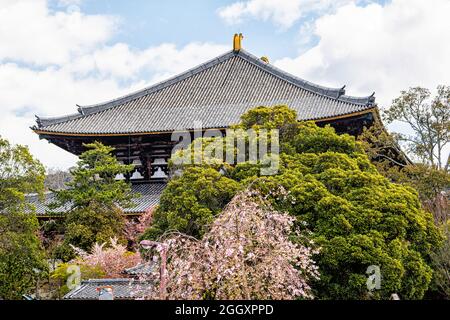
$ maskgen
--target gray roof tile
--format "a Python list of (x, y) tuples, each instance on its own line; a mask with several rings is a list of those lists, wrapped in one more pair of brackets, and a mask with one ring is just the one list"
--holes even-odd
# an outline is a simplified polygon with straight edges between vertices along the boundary
[[(132, 191), (141, 195), (141, 196), (133, 200), (135, 206), (123, 209), (124, 213), (129, 214), (142, 213), (146, 211), (146, 210), (159, 204), (159, 199), (162, 192), (166, 185), (166, 183), (144, 183), (142, 184), (136, 184), (132, 185)], [(40, 216), (48, 214), (53, 211), (47, 207), (54, 201), (54, 195), (51, 191), (44, 194), (44, 200), (40, 201), (38, 194), (32, 194), (26, 195), (27, 201), (35, 206), (37, 215)], [(59, 213), (63, 213), (69, 210), (71, 206), (67, 205), (56, 209), (52, 212)]]
[(146, 262), (137, 265), (133, 267), (125, 269), (124, 272), (127, 274), (135, 276), (146, 275), (151, 274), (156, 271), (159, 267), (157, 263), (151, 262)]
[(97, 288), (110, 286), (113, 290), (114, 299), (124, 300), (129, 299), (135, 299), (144, 296), (146, 292), (154, 287), (150, 281), (146, 281), (124, 278), (119, 279), (93, 279), (82, 281), (80, 285), (65, 295), (62, 299), (75, 300), (97, 300), (99, 295)]
[(297, 111), (299, 120), (314, 120), (354, 113), (372, 108), (374, 104), (374, 96), (358, 98), (346, 96), (344, 88), (328, 88), (316, 85), (287, 73), (269, 64), (242, 50), (237, 53), (232, 51), (227, 53), (175, 77), (132, 94), (104, 103), (78, 108), (79, 113), (57, 118), (37, 118), (39, 131), (79, 134), (102, 134), (135, 133), (167, 131), (186, 129), (193, 129), (194, 121), (201, 121), (204, 128), (224, 128), (239, 122), (241, 114), (255, 106), (266, 105), (286, 104)]

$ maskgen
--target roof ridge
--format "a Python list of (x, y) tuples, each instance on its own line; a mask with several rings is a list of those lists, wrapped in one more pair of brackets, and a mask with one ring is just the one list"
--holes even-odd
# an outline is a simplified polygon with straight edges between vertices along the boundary
[(51, 125), (76, 119), (82, 116), (82, 114), (78, 113), (69, 114), (69, 115), (50, 117), (43, 117), (36, 115), (35, 115), (38, 128), (49, 126)]
[[(340, 94), (345, 94), (344, 86), (340, 88), (335, 88), (327, 87), (312, 83), (299, 77), (293, 75), (277, 67), (258, 58), (254, 55), (242, 49), (240, 50), (240, 56), (249, 62), (253, 63), (258, 66), (262, 68), (273, 75), (283, 79), (292, 83), (302, 88), (312, 92), (336, 98)], [(332, 95), (329, 94), (332, 93)]]
[(258, 58), (254, 55), (242, 49), (238, 52), (240, 56), (248, 61), (257, 65), (273, 75), (283, 79), (283, 80), (288, 81), (308, 91), (331, 98), (346, 102), (364, 105), (367, 105), (374, 102), (375, 98), (374, 97), (375, 92), (369, 96), (357, 97), (345, 95), (345, 85), (339, 88), (334, 88), (322, 86), (293, 75), (271, 64), (265, 62)]
[(341, 100), (345, 102), (357, 103), (362, 104), (369, 106), (373, 106), (375, 103), (375, 93), (374, 91), (371, 95), (364, 97), (359, 97), (347, 95), (343, 95), (339, 97), (339, 100)]

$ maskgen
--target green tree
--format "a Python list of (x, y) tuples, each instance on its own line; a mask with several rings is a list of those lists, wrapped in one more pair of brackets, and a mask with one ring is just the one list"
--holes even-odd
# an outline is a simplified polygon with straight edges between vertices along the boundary
[[(273, 201), (279, 209), (285, 210), (297, 217), (298, 223), (311, 231), (315, 240), (322, 249), (316, 258), (321, 274), (321, 280), (313, 285), (318, 297), (328, 299), (350, 299), (389, 298), (390, 294), (397, 293), (404, 299), (422, 298), (431, 281), (432, 271), (428, 263), (431, 249), (439, 244), (440, 237), (430, 214), (421, 209), (416, 192), (408, 187), (392, 183), (379, 174), (364, 155), (356, 153), (352, 155), (326, 151), (322, 153), (300, 153), (294, 156), (284, 157), (283, 166), (289, 168), (279, 176), (260, 178), (254, 184), (268, 195), (281, 184), (288, 192), (287, 198), (271, 197)], [(366, 269), (372, 265), (379, 266), (382, 274), (382, 282), (380, 290), (369, 292), (366, 285), (367, 278)]]
[(65, 205), (70, 207), (65, 218), (65, 236), (63, 244), (56, 249), (56, 255), (66, 261), (73, 259), (73, 251), (69, 245), (71, 244), (84, 250), (89, 250), (93, 244), (107, 242), (110, 238), (121, 234), (124, 226), (124, 219), (122, 215), (122, 208), (132, 206), (133, 195), (129, 184), (122, 180), (115, 180), (116, 175), (129, 173), (133, 169), (133, 165), (122, 165), (112, 154), (113, 149), (98, 142), (84, 145), (88, 149), (80, 155), (80, 159), (75, 168), (71, 170), (72, 181), (68, 182), (66, 189), (55, 190), (56, 201), (51, 206), (55, 208)]
[(450, 172), (430, 166), (426, 164), (407, 165), (403, 170), (399, 170), (397, 176), (397, 182), (410, 186), (416, 189), (419, 195), (423, 208), (433, 214), (436, 223), (439, 227), (449, 221), (450, 215), (449, 207), (450, 193)]
[(155, 210), (151, 227), (143, 234), (142, 238), (147, 239), (155, 239), (168, 230), (176, 230), (197, 237), (201, 237), (214, 218), (239, 190), (240, 186), (236, 181), (226, 177), (213, 168), (191, 167), (185, 170), (182, 176), (173, 178), (164, 190), (161, 196), (159, 207)]
[[(73, 273), (68, 272), (68, 268), (73, 264), (67, 263), (62, 263), (57, 266), (55, 270), (51, 273), (50, 278), (56, 285), (57, 289), (55, 293), (55, 298), (60, 299), (66, 294), (71, 291), (66, 283), (68, 279)], [(105, 278), (105, 272), (102, 268), (97, 266), (77, 265), (80, 269), (80, 281), (83, 280)]]
[(25, 201), (25, 193), (42, 193), (44, 189), (45, 170), (41, 163), (33, 158), (27, 147), (19, 145), (12, 145), (6, 140), (0, 138), (0, 299), (19, 299), (33, 287), (41, 274), (47, 272), (47, 265), (45, 261), (45, 256), (37, 236), (38, 222), (32, 206)]
[[(380, 173), (393, 182), (410, 186), (417, 190), (420, 199), (424, 208), (432, 213), (435, 219), (436, 224), (440, 225), (449, 219), (448, 203), (449, 199), (448, 189), (450, 186), (450, 172), (427, 163), (411, 163), (400, 150), (397, 143), (396, 134), (391, 134), (380, 126), (376, 125), (366, 130), (358, 138), (369, 157)], [(414, 158), (418, 158), (417, 154)]]
[[(288, 212), (295, 217), (298, 225), (312, 232), (312, 238), (321, 246), (321, 252), (315, 257), (322, 278), (312, 286), (316, 296), (323, 299), (370, 299), (389, 298), (392, 293), (398, 293), (402, 299), (421, 299), (429, 286), (431, 279), (430, 255), (432, 248), (438, 246), (441, 239), (439, 231), (435, 226), (431, 215), (422, 209), (416, 191), (410, 187), (392, 183), (378, 172), (365, 153), (362, 145), (349, 135), (337, 135), (332, 127), (321, 128), (310, 122), (297, 123), (295, 113), (284, 105), (275, 108), (259, 107), (243, 116), (243, 128), (265, 128), (265, 120), (268, 128), (289, 128), (290, 139), (280, 138), (283, 144), (278, 175), (261, 176), (259, 163), (244, 162), (227, 167), (225, 177), (239, 183), (241, 188), (251, 185), (268, 198), (277, 210)], [(163, 196), (167, 199), (180, 195), (199, 194), (205, 185), (199, 182), (204, 178), (200, 170), (219, 171), (220, 166), (203, 165), (185, 166), (183, 176), (170, 182)], [(366, 269), (372, 265), (379, 266), (382, 274), (381, 289), (370, 292), (366, 286), (367, 278)], [(185, 216), (183, 209), (175, 206), (169, 208), (161, 206), (159, 216), (155, 216), (155, 223), (165, 231), (169, 229), (168, 224), (160, 223), (161, 217), (170, 216), (175, 221)], [(202, 207), (214, 211), (220, 211), (216, 202), (212, 208), (206, 200)], [(277, 191), (281, 185), (287, 193), (280, 195)], [(192, 175), (188, 167), (195, 168), (199, 175)], [(189, 233), (189, 228), (180, 230)], [(177, 188), (171, 188), (172, 184), (176, 184)], [(178, 228), (174, 223), (170, 228)], [(182, 196), (178, 201), (184, 201)]]

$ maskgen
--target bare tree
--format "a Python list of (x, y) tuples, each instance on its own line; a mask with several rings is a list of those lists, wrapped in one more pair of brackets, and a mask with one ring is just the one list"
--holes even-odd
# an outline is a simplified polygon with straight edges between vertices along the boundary
[(45, 188), (48, 190), (56, 190), (65, 189), (66, 187), (66, 183), (71, 181), (72, 177), (69, 171), (70, 170), (65, 171), (60, 169), (53, 168), (49, 168), (46, 175), (44, 185), (45, 183)]
[(424, 88), (418, 87), (411, 88), (407, 91), (402, 91), (400, 97), (394, 99), (393, 103), (384, 113), (384, 117), (387, 124), (397, 120), (405, 123), (409, 125), (413, 131), (412, 135), (402, 134), (398, 134), (399, 140), (405, 142), (409, 152), (423, 162), (439, 169), (449, 170), (450, 156), (444, 154), (446, 148), (450, 141), (450, 86), (444, 86), (442, 85), (437, 87), (437, 93), (430, 103), (431, 95), (429, 90)]
[(438, 290), (446, 299), (450, 299), (450, 231), (449, 229), (450, 225), (445, 226), (445, 232), (446, 238), (442, 246), (435, 251), (431, 256), (434, 269), (434, 281)]

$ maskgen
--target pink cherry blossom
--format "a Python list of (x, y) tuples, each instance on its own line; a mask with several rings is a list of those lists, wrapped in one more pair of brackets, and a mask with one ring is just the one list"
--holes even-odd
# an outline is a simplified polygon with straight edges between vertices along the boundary
[[(288, 236), (299, 232), (293, 229), (294, 218), (285, 213), (275, 211), (259, 193), (248, 190), (235, 196), (213, 223), (203, 239), (198, 240), (179, 233), (168, 233), (161, 239), (167, 249), (167, 282), (165, 297), (172, 299), (279, 299), (313, 298), (308, 281), (319, 278), (318, 268), (312, 259), (317, 250), (292, 242)], [(157, 290), (153, 290), (156, 295), (145, 297), (150, 299), (158, 298)]]

